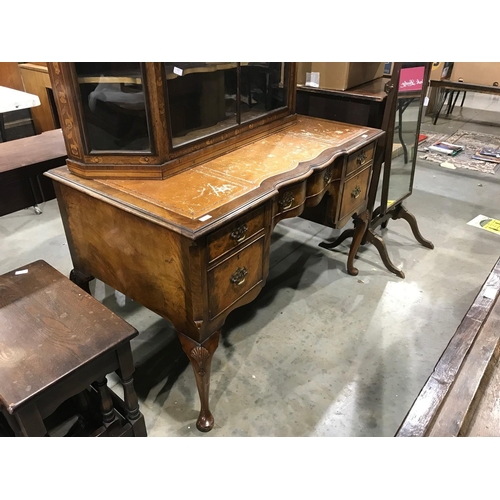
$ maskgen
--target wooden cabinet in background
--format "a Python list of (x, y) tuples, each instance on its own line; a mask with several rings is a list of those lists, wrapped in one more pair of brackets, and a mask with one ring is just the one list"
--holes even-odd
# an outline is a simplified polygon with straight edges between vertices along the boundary
[(41, 105), (31, 109), (31, 112), (36, 133), (40, 134), (43, 132), (60, 128), (60, 126), (55, 105), (53, 106), (52, 87), (47, 68), (47, 63), (23, 63), (18, 65), (20, 74), (24, 85), (24, 90), (29, 93), (37, 95), (39, 97)]
[(25, 91), (24, 87), (19, 70), (17, 62), (0, 62), (0, 86), (10, 88), (21, 91)]

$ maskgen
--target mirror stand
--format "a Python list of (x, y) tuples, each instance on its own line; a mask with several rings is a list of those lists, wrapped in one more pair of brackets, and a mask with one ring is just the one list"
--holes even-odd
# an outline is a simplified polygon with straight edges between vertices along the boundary
[[(331, 250), (338, 246), (349, 237), (361, 238), (361, 245), (371, 243), (377, 249), (384, 264), (389, 271), (404, 279), (404, 272), (393, 264), (390, 258), (383, 238), (374, 231), (380, 226), (383, 230), (387, 228), (388, 221), (402, 219), (407, 221), (417, 242), (429, 249), (434, 249), (433, 243), (422, 236), (415, 216), (404, 207), (403, 202), (412, 192), (423, 103), (429, 78), (430, 64), (425, 62), (423, 67), (418, 63), (394, 63), (391, 79), (386, 86), (387, 97), (382, 122), (382, 128), (387, 134), (379, 142), (374, 161), (374, 170), (370, 187), (368, 208), (365, 213), (354, 216), (354, 229), (348, 229), (336, 238), (320, 243), (320, 247)], [(421, 71), (421, 87), (415, 90), (407, 91), (401, 83), (403, 65), (410, 72)], [(397, 193), (397, 176), (400, 171), (409, 178), (404, 186), (404, 193)], [(393, 167), (395, 137), (399, 140), (399, 147), (401, 154), (398, 161), (401, 165)], [(380, 204), (374, 211), (382, 166), (384, 171)], [(413, 116), (416, 120), (405, 122), (403, 118), (405, 110), (413, 106)], [(409, 158), (407, 146), (403, 135), (410, 135), (412, 151)], [(351, 265), (348, 269), (349, 274), (357, 275), (359, 271)], [(394, 201), (389, 199), (390, 194), (394, 194), (394, 188), (397, 194)], [(398, 117), (398, 124), (396, 128), (396, 113)], [(362, 238), (360, 232), (364, 232)]]

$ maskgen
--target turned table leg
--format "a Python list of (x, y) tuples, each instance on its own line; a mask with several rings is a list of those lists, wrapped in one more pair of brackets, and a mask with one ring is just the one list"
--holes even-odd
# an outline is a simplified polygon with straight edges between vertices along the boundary
[(196, 425), (198, 429), (203, 432), (208, 432), (213, 428), (214, 420), (209, 408), (209, 392), (211, 364), (213, 355), (218, 346), (220, 331), (216, 331), (213, 335), (200, 344), (186, 336), (178, 332), (178, 336), (183, 349), (190, 361), (194, 371), (201, 404), (201, 410)]
[(134, 364), (130, 344), (128, 343), (119, 348), (117, 352), (120, 369), (116, 372), (120, 379), (123, 388), (124, 394), (125, 412), (126, 410), (128, 420), (134, 428), (134, 435), (137, 437), (146, 437), (147, 433), (144, 418), (139, 409), (138, 398), (134, 388), (133, 382)]

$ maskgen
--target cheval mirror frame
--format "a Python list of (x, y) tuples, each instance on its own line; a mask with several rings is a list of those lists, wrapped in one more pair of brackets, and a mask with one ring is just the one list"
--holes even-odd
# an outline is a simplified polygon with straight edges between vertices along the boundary
[[(394, 200), (389, 200), (389, 194), (393, 156), (393, 142), (395, 130), (401, 138), (403, 122), (402, 117), (403, 112), (406, 108), (403, 100), (407, 95), (400, 94), (399, 87), (401, 71), (403, 63), (393, 63), (391, 79), (386, 85), (385, 90), (387, 96), (382, 123), (382, 129), (387, 132), (379, 141), (375, 155), (373, 176), (370, 187), (367, 215), (369, 221), (354, 218), (354, 225), (367, 225), (361, 244), (372, 243), (378, 251), (384, 264), (389, 271), (404, 279), (404, 272), (396, 267), (389, 257), (386, 245), (382, 237), (375, 233), (375, 229), (380, 226), (385, 229), (389, 220), (403, 219), (408, 222), (415, 238), (421, 245), (430, 249), (434, 248), (433, 243), (423, 237), (420, 232), (416, 218), (403, 205), (403, 201), (412, 194), (417, 154), (417, 150), (424, 100), (428, 86), (431, 63), (425, 63), (425, 67), (422, 86), (421, 90), (410, 94), (410, 98), (420, 98), (414, 144), (409, 145), (413, 148), (410, 166), (411, 170), (408, 191)], [(346, 239), (354, 235), (355, 229), (348, 229), (336, 238), (324, 242), (320, 244), (323, 248), (332, 249), (338, 246)], [(383, 174), (380, 205), (374, 210), (376, 203), (380, 177), (383, 168)], [(407, 162), (407, 148), (401, 139), (406, 164)], [(399, 119), (397, 127), (396, 118), (397, 114)]]
[[(55, 62), (47, 63), (68, 154), (67, 164), (70, 171), (78, 176), (88, 178), (141, 179), (163, 179), (239, 147), (286, 126), (296, 119), (295, 111), (296, 63), (82, 63)], [(174, 108), (179, 99), (195, 101), (198, 123), (188, 123), (194, 115)], [(231, 82), (231, 91), (234, 103), (231, 113), (233, 117), (231, 124), (224, 123), (228, 115), (224, 100), (212, 98), (228, 93), (227, 81)], [(249, 110), (256, 101), (251, 91), (257, 87), (254, 79), (258, 79), (262, 105), (259, 112)], [(175, 125), (183, 132), (197, 130), (195, 136), (175, 144)], [(135, 144), (121, 132), (112, 134), (125, 124), (134, 135)], [(110, 132), (107, 144), (102, 140), (104, 127)], [(99, 105), (102, 110), (105, 104), (107, 115), (99, 114)], [(200, 102), (204, 95), (212, 97)], [(243, 119), (242, 110), (244, 106), (246, 114)], [(91, 128), (100, 132), (92, 134)], [(102, 68), (91, 66), (101, 64)], [(210, 122), (210, 127), (202, 124)]]

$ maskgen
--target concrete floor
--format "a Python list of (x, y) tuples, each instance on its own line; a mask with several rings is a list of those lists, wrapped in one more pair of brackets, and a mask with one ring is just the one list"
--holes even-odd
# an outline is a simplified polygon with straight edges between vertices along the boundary
[[(500, 172), (496, 175), (440, 168), (437, 164), (418, 160), (413, 194), (404, 205), (416, 216), (423, 235), (434, 243), (435, 250), (425, 249), (414, 240), (406, 221), (392, 221), (382, 233), (394, 264), (404, 270), (407, 279), (400, 279), (386, 270), (373, 246), (361, 247), (357, 261), (359, 277), (348, 276), (345, 269), (349, 240), (334, 252), (317, 247), (321, 241), (340, 233), (298, 218), (279, 223), (273, 236), (270, 274), (267, 285), (254, 302), (233, 312), (228, 318), (218, 350), (214, 356), (211, 384), (211, 408), (217, 422), (212, 432), (202, 435), (195, 427), (199, 404), (193, 372), (168, 322), (100, 282), (92, 284), (93, 294), (139, 330), (140, 336), (132, 342), (136, 368), (135, 385), (150, 436), (390, 436), (394, 434), (500, 254), (500, 237), (466, 224), (479, 213), (500, 219)], [(56, 201), (45, 203), (42, 215), (37, 216), (29, 209), (0, 218), (0, 274), (41, 258), (68, 276), (72, 266)], [(476, 130), (499, 135), (500, 130), (484, 122), (500, 123), (500, 105), (495, 97), (468, 94), (463, 110), (456, 109), (452, 118), (441, 117), (436, 127), (425, 117), (421, 128), (428, 131)], [(119, 393), (114, 376), (109, 377), (110, 384)]]

